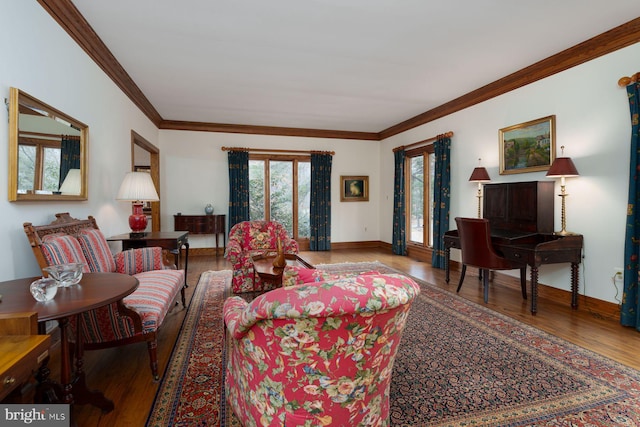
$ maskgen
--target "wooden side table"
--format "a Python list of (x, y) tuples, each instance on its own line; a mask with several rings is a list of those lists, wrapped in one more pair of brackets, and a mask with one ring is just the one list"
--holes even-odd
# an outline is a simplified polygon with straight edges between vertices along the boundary
[(178, 214), (174, 216), (174, 231), (185, 230), (193, 234), (214, 234), (216, 241), (216, 257), (218, 253), (219, 234), (222, 234), (223, 244), (223, 253), (226, 246), (226, 237), (225, 232), (226, 218), (225, 214), (198, 215), (186, 215)]
[[(82, 321), (81, 313), (116, 302), (135, 291), (139, 284), (135, 277), (117, 273), (84, 273), (80, 284), (59, 289), (54, 299), (46, 302), (37, 302), (31, 295), (29, 285), (41, 277), (36, 277), (0, 282), (0, 293), (4, 296), (0, 307), (1, 313), (20, 312), (36, 312), (42, 329), (47, 320), (57, 320), (60, 332), (61, 385), (49, 381), (44, 385), (51, 388), (55, 397), (60, 401), (51, 403), (80, 404), (91, 404), (107, 412), (113, 410), (115, 404), (98, 391), (88, 390), (83, 369), (83, 354), (82, 335), (76, 327), (75, 345), (71, 344), (72, 339), (68, 335), (70, 319), (75, 316), (78, 322)], [(72, 367), (72, 348), (75, 348), (75, 373)]]
[[(254, 269), (253, 282), (255, 289), (256, 274), (266, 283), (273, 284), (276, 288), (282, 286), (284, 268), (278, 268), (273, 266), (273, 262), (275, 258), (275, 253), (268, 253), (267, 255), (261, 254), (255, 255), (252, 257), (252, 261)], [(315, 268), (297, 254), (285, 254), (285, 259), (288, 266), (295, 265), (307, 268)]]

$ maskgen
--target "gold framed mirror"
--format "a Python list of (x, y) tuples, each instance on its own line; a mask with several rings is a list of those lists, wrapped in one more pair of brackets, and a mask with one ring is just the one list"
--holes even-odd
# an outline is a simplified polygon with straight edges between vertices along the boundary
[(49, 201), (86, 200), (88, 196), (88, 173), (87, 162), (88, 126), (43, 102), (16, 88), (10, 88), (9, 107), (9, 162), (8, 197), (9, 201)]

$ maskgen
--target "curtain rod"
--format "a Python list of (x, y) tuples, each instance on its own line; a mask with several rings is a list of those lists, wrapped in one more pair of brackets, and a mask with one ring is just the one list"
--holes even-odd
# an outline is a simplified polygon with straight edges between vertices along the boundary
[(635, 82), (640, 81), (640, 72), (635, 74), (630, 77), (625, 76), (621, 77), (618, 81), (618, 85), (621, 87), (625, 87), (630, 84)]
[(279, 153), (292, 153), (315, 154), (324, 154), (335, 155), (335, 151), (328, 151), (306, 150), (294, 150), (272, 149), (262, 149), (239, 147), (224, 147), (224, 146), (220, 148), (223, 151), (239, 151), (256, 152)]
[(405, 150), (409, 148), (428, 143), (436, 140), (441, 137), (451, 138), (454, 134), (452, 130), (443, 134), (438, 135), (418, 142), (403, 146), (401, 146), (397, 147), (392, 150), (394, 152), (402, 150)]

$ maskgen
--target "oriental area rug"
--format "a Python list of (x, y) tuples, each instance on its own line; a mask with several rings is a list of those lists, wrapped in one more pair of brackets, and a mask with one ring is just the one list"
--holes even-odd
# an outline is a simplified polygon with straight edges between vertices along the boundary
[[(452, 293), (416, 279), (422, 291), (413, 304), (397, 355), (392, 376), (390, 424), (396, 426), (573, 426), (579, 427), (640, 426), (640, 372), (586, 350), (525, 324), (468, 301)], [(240, 426), (224, 398), (225, 353), (224, 328), (221, 312), (225, 297), (230, 296), (231, 271), (203, 272), (198, 284), (147, 422), (147, 426)], [(366, 271), (399, 272), (380, 263), (352, 263), (316, 266), (333, 273)]]

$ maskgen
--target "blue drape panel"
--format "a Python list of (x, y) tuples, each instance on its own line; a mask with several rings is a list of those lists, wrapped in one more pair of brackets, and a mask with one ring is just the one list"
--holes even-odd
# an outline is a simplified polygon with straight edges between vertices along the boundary
[(640, 83), (635, 82), (627, 86), (632, 129), (630, 148), (630, 163), (628, 200), (624, 258), (625, 265), (624, 276), (624, 287), (621, 311), (621, 325), (636, 327), (640, 332), (640, 294), (638, 290), (638, 286), (640, 231), (640, 213), (637, 206), (640, 201), (639, 170), (640, 166), (639, 135), (639, 120), (640, 108), (638, 104), (640, 100)]
[(310, 250), (316, 251), (331, 250), (331, 180), (332, 158), (331, 154), (317, 153), (311, 153), (311, 184), (310, 207)]
[(445, 255), (443, 237), (445, 233), (449, 229), (450, 201), (450, 151), (451, 139), (441, 134), (434, 143), (435, 161), (434, 195), (433, 230), (433, 245), (432, 266), (441, 269), (445, 269)]
[(80, 138), (76, 136), (63, 135), (61, 139), (60, 169), (58, 189), (60, 188), (70, 169), (80, 169)]
[(236, 224), (240, 222), (249, 220), (249, 153), (246, 151), (228, 151), (229, 180), (229, 217), (228, 224), (229, 230)]
[(405, 163), (406, 153), (402, 148), (394, 152), (394, 199), (393, 222), (392, 247), (392, 253), (399, 255), (407, 255), (406, 236), (406, 213), (405, 190)]

